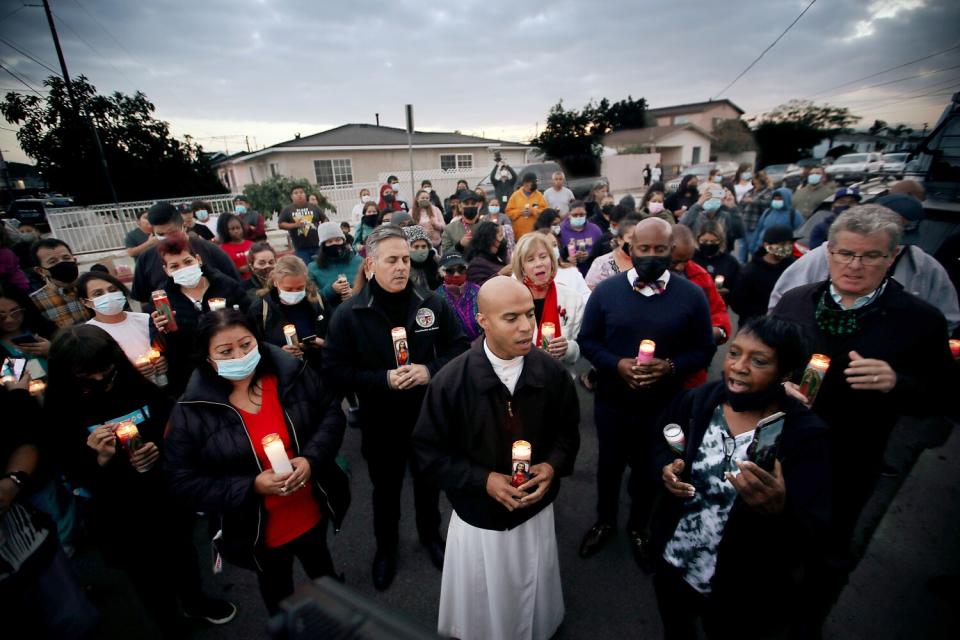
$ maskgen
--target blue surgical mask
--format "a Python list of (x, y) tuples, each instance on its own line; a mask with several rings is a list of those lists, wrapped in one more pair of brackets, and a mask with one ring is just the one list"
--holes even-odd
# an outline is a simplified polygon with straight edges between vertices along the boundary
[(115, 292), (109, 292), (103, 295), (91, 299), (95, 310), (103, 315), (112, 316), (120, 313), (123, 309), (127, 301), (123, 292), (117, 291)]
[(572, 227), (580, 228), (584, 226), (586, 222), (586, 217), (570, 217), (570, 223)]
[(192, 288), (198, 285), (202, 276), (201, 266), (197, 264), (187, 266), (183, 267), (174, 272), (171, 276), (175, 283), (181, 287)]
[(246, 206), (242, 205), (236, 205), (235, 208), (235, 212), (239, 215), (244, 215), (247, 211), (247, 210)]
[(209, 212), (205, 210), (199, 210), (194, 213), (196, 219), (201, 222), (206, 221), (209, 217)]
[(721, 200), (718, 198), (710, 198), (706, 200), (702, 206), (706, 212), (716, 212), (720, 208), (721, 204)]
[(778, 210), (783, 208), (784, 204), (784, 200), (779, 200), (775, 199), (771, 201), (771, 208)]
[(721, 177), (723, 176), (718, 174), (713, 177), (713, 182), (716, 183), (721, 183), (723, 178)]
[(215, 365), (218, 375), (228, 380), (235, 381), (244, 380), (253, 374), (260, 361), (260, 354), (256, 344), (253, 349), (245, 355), (239, 358), (223, 360), (214, 360)]
[(489, 205), (488, 208), (489, 213), (494, 214), (500, 213), (500, 209), (499, 205)]
[(820, 174), (810, 174), (807, 179), (808, 184), (815, 185), (820, 184), (822, 177)]
[(745, 181), (748, 181), (752, 179), (753, 175), (751, 172), (743, 172), (741, 175), (741, 179)]
[(286, 291), (278, 288), (278, 295), (282, 303), (286, 305), (295, 305), (300, 303), (306, 296), (306, 291)]

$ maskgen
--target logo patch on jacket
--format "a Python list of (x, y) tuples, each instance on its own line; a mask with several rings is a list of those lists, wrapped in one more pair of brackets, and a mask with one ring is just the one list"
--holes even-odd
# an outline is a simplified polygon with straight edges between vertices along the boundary
[(428, 328), (434, 325), (436, 320), (434, 312), (428, 308), (422, 308), (417, 311), (416, 318), (416, 323), (423, 328)]

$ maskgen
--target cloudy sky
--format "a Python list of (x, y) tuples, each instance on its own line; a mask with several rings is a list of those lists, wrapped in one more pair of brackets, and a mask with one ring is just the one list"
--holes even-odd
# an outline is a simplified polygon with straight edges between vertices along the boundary
[[(819, 0), (758, 64), (724, 94), (719, 93), (797, 17), (810, 0), (643, 0), (518, 2), (514, 0), (394, 1), (248, 0), (51, 0), (71, 75), (85, 74), (102, 93), (144, 91), (176, 135), (191, 134), (208, 149), (240, 151), (246, 135), (258, 148), (348, 122), (373, 122), (378, 111), (383, 125), (403, 126), (403, 104), (414, 103), (418, 130), (454, 130), (512, 140), (528, 140), (544, 122), (549, 108), (559, 100), (577, 108), (592, 98), (645, 97), (652, 108), (726, 96), (752, 115), (797, 97), (849, 107), (868, 125), (877, 118), (918, 128), (937, 119), (953, 91), (960, 90), (960, 3), (955, 0)], [(48, 71), (12, 46), (56, 69), (58, 64), (43, 11), (14, 0), (0, 0), (0, 63), (38, 89)], [(0, 146), (7, 160), (26, 161), (9, 123), (0, 122)], [(0, 70), (2, 90), (28, 90), (6, 71)], [(930, 54), (928, 59), (886, 71)]]

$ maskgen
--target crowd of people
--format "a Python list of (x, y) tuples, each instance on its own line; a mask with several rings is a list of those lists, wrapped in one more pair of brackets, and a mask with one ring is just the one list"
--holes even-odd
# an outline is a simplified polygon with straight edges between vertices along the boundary
[[(100, 547), (109, 563), (123, 571), (160, 631), (181, 638), (191, 618), (225, 625), (237, 613), (235, 604), (203, 594), (193, 533), (199, 513), (210, 522), (217, 569), (225, 561), (255, 572), (269, 613), (294, 591), (294, 558), (310, 578), (343, 579), (326, 541), (348, 516), (349, 479), (338, 456), (347, 424), (358, 427), (371, 485), (376, 548), (369, 574), (377, 591), (390, 588), (398, 569), (402, 485), (410, 468), (418, 539), (442, 577), (437, 630), (455, 638), (550, 638), (565, 618), (553, 505), (581, 447), (578, 381), (592, 396), (597, 433), (596, 518), (578, 546), (583, 559), (599, 554), (618, 530), (621, 483), (629, 469), (626, 532), (639, 570), (652, 575), (666, 638), (695, 638), (698, 621), (709, 638), (789, 633), (815, 639), (857, 560), (851, 548), (856, 522), (884, 466), (885, 445), (900, 415), (955, 416), (948, 395), (959, 383), (957, 275), (911, 242), (923, 214), (922, 187), (903, 181), (869, 204), (854, 187), (837, 187), (815, 166), (795, 193), (745, 165), (733, 177), (685, 175), (674, 194), (644, 171), (645, 192), (616, 201), (603, 182), (578, 201), (558, 171), (547, 189), (499, 161), (491, 173), (494, 196), (463, 182), (443, 201), (426, 180), (409, 204), (393, 176), (374, 194), (362, 189), (351, 222), (336, 223), (298, 186), (277, 220), (290, 248), (270, 245), (262, 216), (238, 195), (233, 212), (214, 216), (205, 201), (177, 207), (160, 201), (142, 213), (125, 244), (136, 262), (131, 288), (102, 264), (82, 274), (69, 244), (24, 226), (0, 237), (0, 351), (4, 359), (0, 443), (0, 586), (5, 598), (58, 638), (85, 637), (96, 628), (98, 614), (77, 582), (68, 559), (79, 544)], [(454, 507), (448, 530), (441, 532), (440, 491)], [(719, 346), (726, 345), (719, 380), (707, 377)], [(749, 596), (750, 616), (730, 615)]]

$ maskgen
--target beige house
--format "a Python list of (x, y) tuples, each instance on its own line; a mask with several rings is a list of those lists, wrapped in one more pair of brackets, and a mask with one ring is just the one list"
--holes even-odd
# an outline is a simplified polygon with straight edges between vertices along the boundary
[(745, 112), (732, 102), (726, 99), (711, 101), (650, 109), (646, 111), (647, 116), (659, 127), (691, 124), (707, 132), (712, 133), (719, 122), (723, 120), (734, 119), (739, 119)]
[[(348, 124), (319, 133), (292, 139), (255, 152), (238, 154), (216, 162), (214, 166), (222, 182), (233, 192), (242, 191), (245, 185), (278, 175), (307, 179), (325, 190), (339, 190), (382, 183), (388, 174), (397, 174), (404, 186), (409, 178), (408, 136), (405, 129), (364, 124)], [(532, 148), (523, 144), (446, 132), (416, 132), (412, 134), (414, 178), (418, 182), (426, 178), (436, 180), (446, 175), (480, 176), (491, 171), (495, 152), (499, 152), (505, 162), (516, 168), (525, 165)]]
[(608, 134), (604, 139), (604, 146), (616, 149), (619, 154), (630, 153), (659, 154), (661, 166), (669, 173), (675, 167), (683, 167), (709, 161), (713, 136), (695, 124), (686, 124), (659, 126), (617, 131)]

